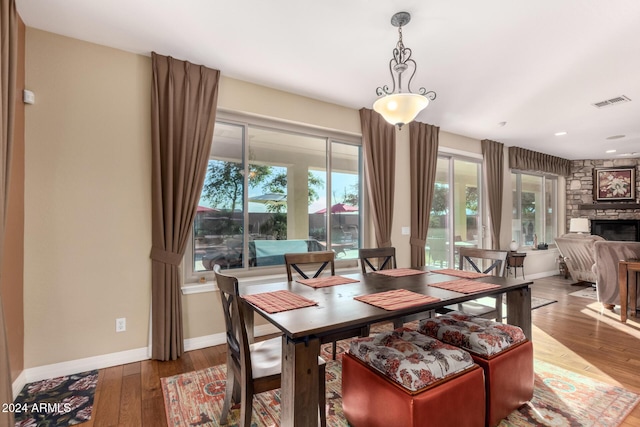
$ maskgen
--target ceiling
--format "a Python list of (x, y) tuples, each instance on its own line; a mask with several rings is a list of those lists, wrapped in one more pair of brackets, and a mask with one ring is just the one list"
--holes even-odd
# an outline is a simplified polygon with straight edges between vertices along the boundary
[[(144, 55), (153, 51), (221, 70), (223, 75), (353, 108), (372, 107), (377, 86), (392, 85), (388, 64), (399, 33), (389, 22), (393, 13), (404, 10), (412, 14), (411, 22), (403, 28), (404, 46), (411, 48), (418, 67), (411, 87), (415, 91), (422, 86), (437, 93), (437, 97), (416, 120), (440, 126), (441, 130), (477, 139), (489, 139), (570, 159), (596, 159), (640, 157), (640, 1), (634, 0), (457, 0), (411, 0), (375, 2), (368, 0), (243, 0), (225, 1), (203, 0), (111, 0), (99, 2), (83, 0), (17, 0), (18, 11), (27, 26)], [(625, 95), (632, 101), (599, 108), (591, 104)], [(568, 133), (562, 137), (553, 134), (563, 131)]]

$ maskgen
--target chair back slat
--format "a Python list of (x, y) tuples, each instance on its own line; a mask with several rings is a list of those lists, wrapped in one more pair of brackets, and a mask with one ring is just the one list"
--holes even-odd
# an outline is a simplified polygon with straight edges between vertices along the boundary
[[(320, 266), (313, 270), (313, 278), (319, 277), (328, 265), (330, 268), (331, 277), (335, 275), (335, 253), (332, 251), (316, 251), (318, 252), (295, 253), (288, 253), (284, 254), (288, 282), (293, 280), (293, 269), (304, 279), (308, 279), (310, 275), (309, 273), (305, 272), (312, 264), (316, 265), (320, 264)], [(305, 270), (302, 269), (302, 266), (306, 266)]]
[[(473, 248), (459, 248), (459, 259), (458, 268), (464, 271), (465, 265), (469, 265), (474, 271), (488, 274), (492, 274), (499, 277), (504, 277), (505, 275), (506, 260), (508, 255), (507, 251), (485, 249)], [(477, 266), (476, 260), (489, 260), (493, 262), (486, 268)]]
[(239, 287), (237, 278), (222, 274), (220, 265), (216, 264), (214, 267), (214, 271), (219, 292), (223, 308), (226, 331), (226, 337), (229, 355), (239, 371), (242, 366), (250, 379), (252, 371), (250, 355), (249, 340), (245, 322), (244, 309), (244, 304), (239, 295)]
[(359, 250), (359, 256), (361, 268), (363, 274), (367, 274), (367, 265), (371, 271), (375, 271), (385, 269), (393, 269), (397, 268), (396, 257), (396, 251), (394, 247), (385, 247), (383, 248), (365, 248)]

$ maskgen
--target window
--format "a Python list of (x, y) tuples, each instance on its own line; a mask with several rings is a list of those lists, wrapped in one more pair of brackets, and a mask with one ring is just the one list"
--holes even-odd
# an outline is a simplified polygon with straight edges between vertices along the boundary
[(511, 175), (513, 194), (513, 207), (512, 238), (521, 246), (534, 246), (542, 243), (553, 244), (557, 231), (557, 177), (553, 176), (528, 174), (514, 171)]
[(361, 140), (339, 135), (323, 135), (316, 130), (275, 124), (268, 122), (245, 123), (219, 118), (215, 126), (212, 147), (200, 201), (193, 226), (192, 243), (185, 260), (189, 267), (187, 282), (206, 275), (218, 263), (224, 268), (239, 271), (267, 267), (278, 267), (284, 264), (283, 253), (315, 251), (333, 249), (338, 260), (357, 260), (361, 239)]
[(426, 265), (434, 267), (457, 267), (457, 255), (459, 247), (482, 247), (482, 226), (481, 221), (482, 201), (479, 196), (483, 192), (481, 187), (482, 167), (481, 160), (468, 157), (456, 156), (441, 153), (438, 158), (436, 168), (436, 179), (431, 209), (426, 247)]

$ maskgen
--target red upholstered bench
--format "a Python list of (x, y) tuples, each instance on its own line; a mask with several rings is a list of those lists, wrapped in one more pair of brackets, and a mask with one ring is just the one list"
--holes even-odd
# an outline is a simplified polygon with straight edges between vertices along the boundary
[(460, 427), (483, 426), (485, 417), (485, 392), (483, 372), (473, 361), (467, 352), (406, 328), (400, 328), (394, 331), (353, 340), (349, 351), (342, 359), (342, 377), (343, 411), (349, 424), (355, 427), (403, 427), (407, 426)]
[(455, 311), (439, 317), (421, 320), (417, 331), (470, 352), (474, 361), (484, 369), (487, 401), (486, 426), (492, 427), (497, 425), (513, 411), (532, 399), (534, 386), (533, 349), (532, 343), (526, 338), (520, 328)]

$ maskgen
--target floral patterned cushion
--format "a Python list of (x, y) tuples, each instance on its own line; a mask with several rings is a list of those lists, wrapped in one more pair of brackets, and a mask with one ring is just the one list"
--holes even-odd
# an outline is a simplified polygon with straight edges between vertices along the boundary
[(497, 354), (526, 339), (522, 329), (516, 326), (501, 323), (457, 311), (453, 311), (435, 318), (420, 320), (418, 331), (429, 336), (436, 338), (444, 342), (483, 356), (489, 356)]
[(473, 365), (473, 360), (468, 352), (406, 328), (399, 328), (393, 331), (382, 333), (369, 337), (351, 340), (350, 353), (408, 390), (417, 391), (439, 380), (469, 368)]

